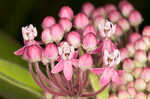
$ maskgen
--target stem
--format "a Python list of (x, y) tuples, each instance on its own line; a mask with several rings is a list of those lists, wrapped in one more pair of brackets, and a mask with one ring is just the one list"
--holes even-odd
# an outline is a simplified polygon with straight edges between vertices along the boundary
[(37, 80), (32, 68), (32, 64), (30, 62), (29, 65), (29, 70), (34, 80), (39, 86), (41, 88), (45, 91), (50, 92), (48, 93), (54, 94), (60, 96), (65, 96), (65, 94), (60, 92), (56, 92), (52, 90), (51, 90), (45, 86), (41, 79), (40, 74), (39, 76), (39, 71), (37, 70), (38, 68), (38, 63), (35, 64), (37, 65), (35, 65), (37, 69), (36, 70), (38, 73), (39, 81)]
[(139, 32), (139, 26), (135, 26), (136, 33), (137, 32)]
[(106, 85), (99, 90), (95, 92), (87, 94), (82, 94), (81, 97), (90, 97), (95, 96), (103, 91), (108, 85), (109, 84)]
[(76, 83), (77, 93), (79, 93), (80, 87), (80, 70), (81, 69), (77, 68), (77, 74)]

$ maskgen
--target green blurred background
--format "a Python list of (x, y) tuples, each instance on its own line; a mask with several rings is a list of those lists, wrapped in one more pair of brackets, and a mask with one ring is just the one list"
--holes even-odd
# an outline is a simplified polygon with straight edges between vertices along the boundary
[[(26, 63), (27, 62), (22, 61), (20, 57), (14, 56), (13, 53), (17, 48), (22, 47), (18, 45), (23, 45), (23, 42), (21, 32), (21, 27), (24, 26), (31, 24), (32, 24), (37, 27), (39, 33), (40, 35), (42, 30), (41, 26), (41, 23), (44, 17), (49, 16), (54, 16), (58, 21), (58, 13), (60, 8), (64, 5), (68, 5), (74, 10), (75, 14), (80, 11), (81, 6), (84, 2), (89, 1), (93, 3), (96, 7), (104, 5), (108, 3), (112, 3), (116, 5), (118, 5), (118, 2), (121, 0), (0, 0), (0, 59), (8, 60), (14, 63), (22, 64), (23, 68), (27, 68)], [(143, 24), (139, 27), (141, 31), (143, 27), (150, 24), (150, 5), (149, 7), (150, 1), (148, 0), (129, 0), (134, 6), (134, 7), (142, 13), (144, 20)], [(1, 84), (4, 83), (0, 78), (0, 99), (3, 97), (5, 97), (5, 95), (9, 95), (11, 92), (11, 91), (7, 94), (6, 91), (3, 94), (3, 87), (4, 89), (6, 85)], [(16, 99), (14, 98), (10, 98), (6, 97), (9, 99)], [(12, 96), (14, 94), (13, 92)], [(1, 66), (0, 69), (1, 70)]]

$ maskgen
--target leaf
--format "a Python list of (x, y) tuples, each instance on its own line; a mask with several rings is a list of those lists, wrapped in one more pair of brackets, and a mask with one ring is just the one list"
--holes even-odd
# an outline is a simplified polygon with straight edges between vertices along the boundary
[(27, 65), (25, 61), (19, 56), (15, 56), (14, 54), (14, 50), (15, 51), (21, 47), (21, 46), (18, 45), (15, 41), (15, 40), (10, 37), (3, 32), (0, 31), (0, 58), (10, 61), (20, 64), (24, 66)]
[[(101, 89), (100, 82), (99, 84), (99, 79), (96, 75), (91, 72), (89, 77), (90, 79), (91, 84), (93, 89), (95, 90), (93, 91), (99, 91), (97, 90)], [(108, 99), (109, 95), (108, 86), (105, 90), (96, 96), (97, 98), (98, 99)]]
[[(9, 99), (41, 99), (42, 97), (41, 90), (36, 84), (32, 78), (29, 72), (29, 71), (24, 68), (19, 66), (19, 65), (9, 62), (5, 60), (0, 59), (0, 92), (5, 98), (5, 96)], [(11, 96), (11, 98), (8, 97)]]

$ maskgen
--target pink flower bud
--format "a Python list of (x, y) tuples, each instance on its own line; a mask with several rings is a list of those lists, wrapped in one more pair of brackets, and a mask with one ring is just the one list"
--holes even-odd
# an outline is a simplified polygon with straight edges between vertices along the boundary
[(149, 92), (150, 92), (150, 82), (148, 82), (146, 90)]
[(129, 57), (129, 53), (127, 49), (125, 48), (121, 48), (120, 50), (119, 48), (121, 59), (122, 60), (123, 60)]
[(125, 72), (121, 75), (123, 76), (121, 77), (124, 84), (127, 84), (125, 83), (130, 82), (134, 80), (132, 74), (130, 73)]
[(58, 50), (55, 44), (51, 43), (47, 44), (45, 49), (44, 50), (44, 55), (47, 59), (52, 60), (56, 60), (58, 57)]
[(129, 2), (124, 0), (125, 1), (121, 1), (119, 4), (119, 7), (121, 11), (121, 13), (124, 15), (122, 16), (128, 17), (131, 12), (134, 8)]
[(136, 62), (137, 61), (143, 63), (147, 61), (147, 59), (146, 52), (142, 50), (136, 50), (134, 58)]
[(60, 9), (59, 16), (61, 18), (66, 18), (70, 20), (73, 18), (73, 10), (68, 6), (64, 6)]
[(93, 65), (93, 59), (91, 55), (86, 53), (87, 54), (82, 54), (84, 55), (80, 56), (79, 61), (79, 66), (82, 70), (86, 70), (91, 68)]
[(29, 41), (34, 40), (34, 39), (37, 35), (37, 30), (35, 26), (34, 28), (32, 24), (28, 25), (30, 26), (22, 27), (22, 33), (24, 41)]
[(71, 30), (72, 26), (72, 24), (70, 20), (66, 18), (61, 18), (59, 21), (60, 26), (61, 25), (65, 32), (69, 32)]
[(114, 10), (116, 10), (118, 9), (114, 6), (116, 5), (111, 4), (107, 4), (105, 7), (106, 12), (109, 13)]
[(108, 18), (109, 16), (109, 20), (114, 23), (118, 22), (118, 21), (121, 17), (120, 13), (118, 11), (114, 10), (110, 12)]
[(128, 92), (124, 90), (120, 90), (122, 91), (119, 91), (118, 95), (119, 99), (130, 99), (130, 96)]
[(130, 13), (129, 18), (130, 19), (128, 19), (131, 25), (133, 26), (137, 26), (142, 23), (143, 19), (141, 15), (138, 11), (134, 10)]
[(83, 47), (86, 51), (90, 52), (96, 49), (97, 42), (96, 37), (93, 33), (89, 33), (86, 35), (85, 36), (83, 39)]
[(79, 33), (75, 31), (73, 31), (69, 33), (67, 37), (67, 41), (75, 48), (76, 48), (80, 47), (81, 43), (81, 37)]
[(140, 91), (144, 91), (145, 87), (146, 89), (146, 84), (144, 80), (142, 78), (138, 78), (137, 80), (136, 78), (135, 85), (136, 90)]
[(96, 29), (97, 31), (98, 29), (99, 24), (104, 24), (105, 23), (105, 19), (101, 16), (96, 16), (98, 17), (94, 18), (94, 25)]
[(133, 99), (147, 99), (146, 96), (143, 92), (137, 92), (135, 98)]
[(132, 75), (136, 78), (140, 77), (141, 71), (142, 73), (142, 68), (139, 67), (135, 68), (135, 69), (132, 74), (134, 74)]
[(118, 99), (118, 97), (117, 96), (113, 94), (114, 95), (109, 95), (109, 99)]
[(78, 29), (82, 29), (89, 24), (90, 21), (89, 20), (87, 16), (83, 13), (79, 13), (75, 16), (74, 23), (75, 27)]
[(145, 67), (141, 73), (140, 77), (146, 81), (147, 82), (149, 82), (150, 80), (150, 68), (147, 67), (146, 69)]
[(150, 36), (150, 26), (145, 26), (142, 32), (142, 35), (145, 36)]
[(42, 33), (41, 38), (44, 43), (47, 44), (51, 42), (53, 42), (52, 37), (50, 33), (50, 29), (48, 28), (47, 28), (43, 30)]
[(142, 38), (137, 40), (136, 39), (135, 45), (135, 49), (138, 50), (142, 50), (146, 51), (147, 49), (147, 48), (146, 44)]
[(129, 58), (128, 58), (124, 60), (123, 63), (123, 69), (127, 72), (132, 72), (132, 71), (134, 68), (135, 67), (133, 61)]
[(107, 13), (106, 12), (104, 8), (102, 7), (98, 7), (100, 8), (95, 9), (92, 14), (92, 18), (94, 19), (98, 16), (100, 16), (104, 18), (105, 18)]
[(50, 31), (53, 41), (58, 42), (63, 38), (64, 32), (64, 31), (60, 24), (54, 24), (54, 25), (50, 27)]
[(135, 99), (134, 98), (136, 94), (136, 89), (133, 87), (131, 87), (127, 89), (128, 92), (131, 98), (131, 99)]
[(120, 18), (122, 19), (119, 19), (118, 23), (121, 27), (124, 32), (128, 31), (130, 29), (130, 25), (128, 21), (124, 18)]
[(147, 48), (146, 49), (147, 51), (150, 47), (150, 36), (142, 36), (143, 39), (145, 43)]
[(90, 32), (95, 34), (96, 36), (96, 31), (93, 25), (91, 24), (88, 25), (84, 28), (82, 33), (83, 35), (84, 36)]
[(51, 16), (48, 16), (44, 18), (42, 24), (42, 26), (45, 30), (45, 28), (49, 28), (56, 23), (56, 22), (55, 18)]
[(136, 42), (137, 40), (141, 38), (141, 35), (139, 33), (135, 32), (133, 33), (129, 36), (129, 41), (132, 43)]
[(123, 35), (123, 31), (121, 27), (117, 24), (116, 25), (116, 30), (114, 34), (115, 36), (119, 37)]
[(91, 14), (95, 8), (93, 4), (89, 2), (87, 2), (83, 4), (82, 7), (82, 12), (86, 14), (87, 16), (91, 16)]
[(132, 81), (127, 83), (127, 88), (134, 87), (134, 82)]
[(126, 46), (126, 47), (128, 50), (130, 56), (133, 57), (134, 54), (136, 50), (135, 51), (134, 43), (128, 43)]
[(36, 62), (41, 60), (42, 50), (40, 46), (36, 45), (30, 45), (32, 46), (28, 46), (27, 51), (28, 49), (27, 53), (29, 60), (29, 61), (34, 62)]

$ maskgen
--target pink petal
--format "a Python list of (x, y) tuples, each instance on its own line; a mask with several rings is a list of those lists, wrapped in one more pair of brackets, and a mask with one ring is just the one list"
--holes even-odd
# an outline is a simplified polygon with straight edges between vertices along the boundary
[(78, 54), (78, 53), (79, 52), (75, 51), (72, 58), (77, 58)]
[(100, 85), (103, 86), (107, 85), (110, 81), (113, 73), (113, 70), (111, 68), (107, 67), (107, 69), (106, 67), (100, 79)]
[(72, 65), (70, 61), (64, 61), (64, 70), (63, 70), (65, 78), (67, 79), (65, 80), (71, 80), (72, 78), (73, 72)]
[(123, 70), (119, 70), (117, 71), (119, 75), (121, 75), (125, 72)]
[(94, 68), (90, 70), (94, 73), (94, 74), (99, 75), (104, 72), (104, 68)]
[(79, 63), (79, 60), (77, 59), (72, 59), (71, 61), (74, 67), (77, 68)]
[(60, 60), (52, 70), (51, 72), (53, 73), (57, 73), (63, 70), (64, 66), (64, 61), (62, 59), (61, 62)]
[(121, 84), (121, 80), (117, 72), (117, 71), (114, 70), (112, 77), (112, 81), (118, 84)]
[(21, 48), (14, 52), (15, 55), (22, 55), (24, 52), (25, 46)]

